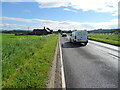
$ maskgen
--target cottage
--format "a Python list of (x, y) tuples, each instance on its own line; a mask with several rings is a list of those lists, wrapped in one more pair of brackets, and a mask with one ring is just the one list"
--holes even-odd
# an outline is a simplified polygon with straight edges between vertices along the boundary
[(51, 32), (53, 31), (48, 28), (43, 27), (45, 28), (41, 29), (34, 29), (33, 31), (35, 35), (45, 35), (53, 33)]
[(14, 34), (17, 35), (43, 35), (52, 34), (53, 30), (51, 30), (48, 28), (43, 27), (45, 28), (41, 29), (35, 29), (31, 32), (27, 32), (20, 34)]

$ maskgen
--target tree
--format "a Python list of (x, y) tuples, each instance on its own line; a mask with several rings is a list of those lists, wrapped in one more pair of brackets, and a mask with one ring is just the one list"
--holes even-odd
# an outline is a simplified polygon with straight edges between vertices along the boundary
[(59, 28), (58, 32), (61, 33), (62, 32)]

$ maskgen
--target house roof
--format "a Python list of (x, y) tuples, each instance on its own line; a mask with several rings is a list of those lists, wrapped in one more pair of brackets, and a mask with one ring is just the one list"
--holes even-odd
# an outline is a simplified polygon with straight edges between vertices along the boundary
[(51, 32), (49, 28), (45, 28), (44, 26), (44, 29), (35, 29), (32, 31), (44, 31)]
[(32, 31), (44, 31), (46, 29), (35, 29)]

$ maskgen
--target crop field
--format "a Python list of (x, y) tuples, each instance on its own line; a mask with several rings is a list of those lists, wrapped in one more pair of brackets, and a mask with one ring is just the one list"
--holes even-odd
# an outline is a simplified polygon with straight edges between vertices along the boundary
[(89, 33), (88, 36), (88, 38), (94, 40), (103, 42), (116, 45), (120, 45), (119, 38), (120, 40), (120, 35), (119, 34), (109, 33)]
[(16, 36), (12, 34), (3, 34), (2, 37), (2, 88), (45, 88), (47, 78), (51, 63), (52, 63), (53, 58), (57, 42), (58, 38), (58, 35), (53, 34), (55, 35), (37, 36)]

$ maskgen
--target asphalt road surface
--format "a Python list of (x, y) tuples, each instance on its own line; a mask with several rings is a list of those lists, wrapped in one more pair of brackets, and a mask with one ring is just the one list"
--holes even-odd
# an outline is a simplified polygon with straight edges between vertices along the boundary
[(113, 47), (117, 48), (117, 47), (110, 45), (107, 46), (106, 44), (100, 45), (102, 44), (93, 41), (89, 41), (88, 45), (86, 46), (85, 46), (78, 44), (74, 44), (69, 42), (69, 37), (61, 37), (61, 44), (62, 48), (63, 60), (64, 70), (65, 74), (66, 88), (118, 88), (118, 61), (119, 63), (118, 56), (118, 51)]

